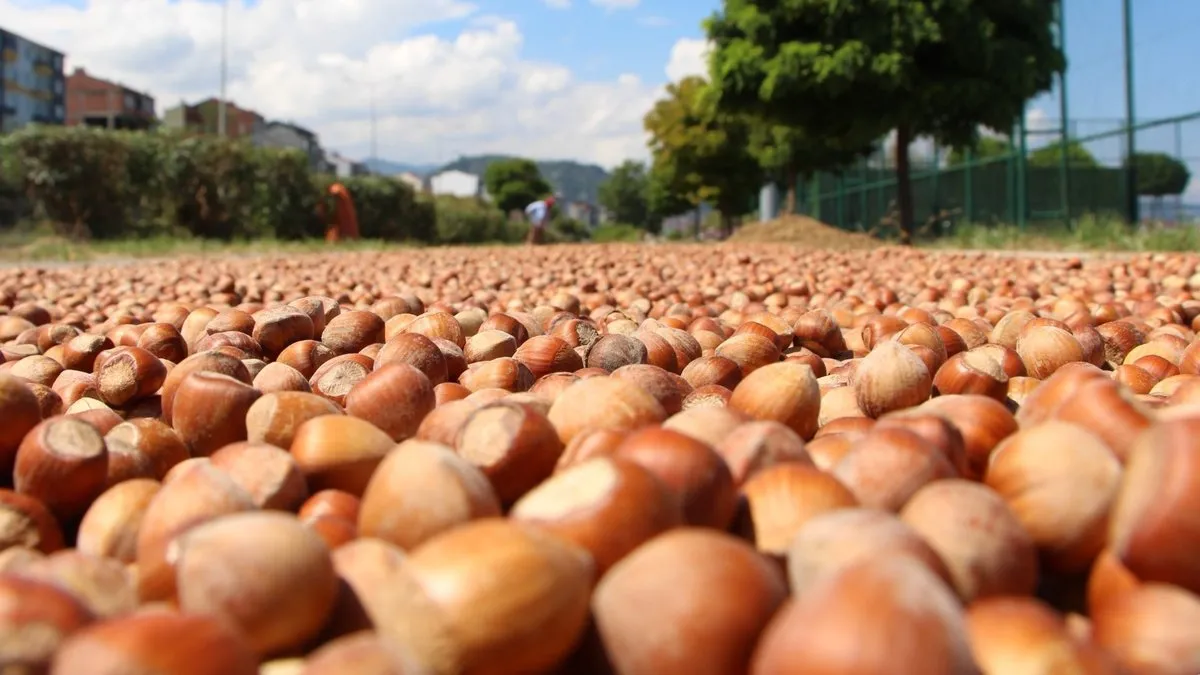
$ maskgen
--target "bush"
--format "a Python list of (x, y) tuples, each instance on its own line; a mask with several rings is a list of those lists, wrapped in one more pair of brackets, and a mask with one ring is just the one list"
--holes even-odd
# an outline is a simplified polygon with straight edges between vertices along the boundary
[[(348, 189), (352, 198), (359, 224), (361, 238), (429, 243), (437, 240), (437, 214), (433, 201), (417, 195), (410, 185), (391, 178), (378, 176), (362, 176), (339, 179), (329, 176), (323, 176), (318, 179), (321, 194), (327, 195), (328, 186), (336, 179)], [(332, 212), (332, 204), (327, 204), (328, 212)]]
[(3, 146), (0, 146), (0, 229), (6, 229), (14, 226), (27, 215), (25, 211), (25, 201), (23, 197), (21, 182), (18, 177), (14, 159), (7, 153), (2, 152)]
[(562, 217), (553, 220), (547, 228), (546, 237), (547, 243), (568, 243), (585, 241), (591, 238), (591, 230), (583, 223), (572, 218)]
[(597, 242), (636, 242), (641, 241), (643, 235), (643, 231), (633, 225), (623, 224), (610, 224), (597, 227), (592, 234), (592, 239)]
[(475, 198), (442, 195), (435, 197), (437, 242), (448, 244), (460, 244), (490, 242), (509, 242), (518, 241), (524, 237), (528, 228), (518, 223), (510, 223), (502, 212), (494, 206)]
[(76, 237), (110, 238), (179, 235), (221, 239), (274, 237), (297, 238), (320, 235), (323, 229), (316, 216), (317, 192), (303, 155), (299, 152), (255, 148), (244, 142), (164, 131), (146, 132), (118, 132), (85, 127), (34, 127), (25, 128), (0, 139), (0, 154), (9, 157), (22, 189), (30, 201), (34, 216), (52, 223), (60, 233)]
[[(258, 148), (245, 141), (170, 131), (126, 132), (84, 127), (32, 127), (0, 137), (0, 225), (28, 218), (46, 222), (59, 234), (78, 239), (154, 238), (251, 239), (299, 240), (324, 236), (319, 206), (325, 200), (325, 214), (334, 212), (328, 189), (335, 177), (311, 173), (306, 155), (298, 151)], [(496, 206), (474, 199), (420, 196), (406, 183), (385, 177), (369, 176), (340, 179), (353, 198), (363, 239), (457, 244), (523, 241), (529, 226), (522, 221), (509, 222)], [(577, 222), (559, 219), (552, 224), (546, 237), (560, 242), (587, 239), (587, 229)], [(13, 203), (29, 207), (17, 213)]]

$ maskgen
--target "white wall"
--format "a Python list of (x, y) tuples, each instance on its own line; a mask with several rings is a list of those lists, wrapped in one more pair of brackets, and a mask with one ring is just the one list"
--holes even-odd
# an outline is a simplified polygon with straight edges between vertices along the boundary
[(460, 171), (445, 171), (430, 178), (431, 192), (438, 195), (451, 195), (461, 197), (473, 197), (481, 195), (481, 181), (479, 177), (472, 174)]

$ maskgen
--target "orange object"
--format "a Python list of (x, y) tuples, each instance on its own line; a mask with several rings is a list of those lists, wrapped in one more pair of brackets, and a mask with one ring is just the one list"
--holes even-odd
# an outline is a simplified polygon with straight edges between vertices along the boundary
[[(329, 195), (334, 198), (334, 212), (332, 222), (326, 222), (325, 241), (332, 243), (344, 239), (355, 240), (359, 239), (360, 235), (356, 212), (350, 192), (342, 183), (333, 183), (329, 188)], [(324, 204), (321, 204), (321, 216), (326, 218)]]

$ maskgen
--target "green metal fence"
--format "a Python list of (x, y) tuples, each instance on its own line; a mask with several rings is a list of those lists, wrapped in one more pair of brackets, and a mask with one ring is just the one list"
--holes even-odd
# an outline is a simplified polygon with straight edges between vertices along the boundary
[[(911, 177), (915, 217), (919, 231), (932, 235), (956, 222), (1005, 223), (1034, 227), (1050, 222), (1068, 224), (1084, 214), (1109, 214), (1125, 218), (1131, 217), (1124, 157), (1129, 128), (1118, 121), (1073, 120), (1068, 123), (1036, 119), (1014, 130), (1003, 153), (981, 159), (921, 143), (913, 144)], [(897, 231), (896, 182), (892, 158), (880, 152), (839, 175), (823, 174), (797, 185), (797, 210), (838, 227), (889, 236)], [(1137, 152), (1162, 152), (1188, 164), (1195, 184), (1200, 181), (1200, 112), (1133, 125)], [(1188, 212), (1181, 198), (1142, 199), (1141, 217), (1159, 220), (1186, 221)], [(1078, 143), (1099, 165), (1078, 165), (1054, 149)], [(1059, 143), (1065, 129), (1067, 144)]]

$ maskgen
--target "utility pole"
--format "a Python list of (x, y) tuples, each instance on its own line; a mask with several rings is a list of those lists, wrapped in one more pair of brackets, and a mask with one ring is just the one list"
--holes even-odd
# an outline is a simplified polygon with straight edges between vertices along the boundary
[(227, 65), (228, 59), (227, 55), (228, 29), (228, 0), (222, 0), (221, 52), (220, 73), (220, 97), (218, 103), (218, 135), (224, 138), (227, 134), (227, 103), (226, 99), (227, 79)]
[(1137, 193), (1137, 174), (1134, 160), (1136, 149), (1135, 87), (1134, 82), (1132, 7), (1132, 0), (1123, 0), (1123, 25), (1126, 126), (1126, 164), (1125, 171), (1127, 208), (1131, 224), (1136, 225), (1140, 222), (1139, 205), (1139, 197)]

